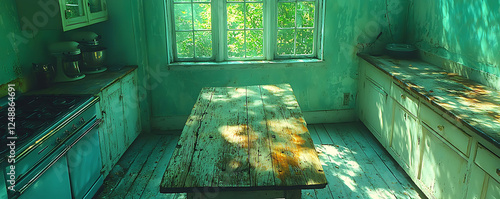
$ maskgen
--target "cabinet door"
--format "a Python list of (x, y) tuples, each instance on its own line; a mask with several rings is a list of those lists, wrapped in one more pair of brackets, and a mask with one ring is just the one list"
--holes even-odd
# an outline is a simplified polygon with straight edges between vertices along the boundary
[(415, 118), (410, 114), (405, 111), (399, 104), (395, 103), (394, 112), (394, 119), (390, 149), (395, 153), (396, 157), (394, 157), (406, 171), (410, 176), (415, 176), (418, 168), (418, 161), (420, 153), (420, 148), (419, 146), (421, 138), (421, 129), (416, 118)]
[(79, 25), (84, 24), (88, 21), (86, 9), (87, 5), (85, 4), (85, 0), (59, 0), (60, 4), (62, 22), (63, 24), (63, 28), (66, 30), (67, 27), (74, 26), (81, 26)]
[(392, 114), (392, 100), (388, 97), (388, 93), (387, 93), (381, 88), (369, 79), (366, 79), (365, 84), (365, 88), (362, 103), (363, 101), (362, 110), (364, 115), (366, 124), (384, 146), (387, 145), (390, 131), (391, 118)]
[(499, 183), (492, 178), (490, 177), (488, 181), (488, 183), (486, 187), (486, 197), (484, 197), (488, 199), (490, 198), (495, 199), (499, 199), (500, 197), (500, 183)]
[(138, 100), (137, 77), (135, 70), (133, 73), (123, 78), (122, 82), (123, 104), (123, 111), (125, 122), (124, 121), (125, 135), (125, 143), (127, 147), (134, 141), (141, 131), (139, 102)]
[(453, 150), (431, 132), (424, 127), (424, 141), (421, 170), (420, 175), (420, 180), (433, 196), (444, 199), (451, 199), (462, 198), (464, 193), (464, 187), (467, 165), (467, 160), (463, 159), (458, 153)]
[(105, 168), (108, 172), (113, 167), (120, 157), (125, 145), (123, 135), (124, 130), (123, 121), (123, 110), (121, 96), (121, 87), (120, 83), (115, 83), (101, 92), (101, 100), (100, 104), (102, 115), (104, 122), (101, 126), (99, 134), (100, 134), (100, 139), (104, 139), (104, 155), (102, 155), (103, 164), (107, 166)]
[(87, 0), (88, 2), (89, 20), (92, 24), (93, 22), (93, 21), (101, 19), (107, 19), (107, 7), (106, 0)]
[(477, 165), (473, 164), (471, 168), (471, 173), (467, 188), (467, 197), (465, 198), (472, 199), (481, 199), (481, 196), (483, 188), (483, 184), (485, 180), (485, 178), (487, 174), (480, 168)]

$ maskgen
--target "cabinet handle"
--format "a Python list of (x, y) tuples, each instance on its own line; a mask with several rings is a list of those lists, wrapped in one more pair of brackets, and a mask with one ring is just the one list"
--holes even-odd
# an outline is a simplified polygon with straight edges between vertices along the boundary
[(444, 126), (442, 125), (438, 125), (437, 127), (439, 131), (444, 131)]
[(497, 169), (496, 172), (499, 177), (500, 175), (500, 169)]

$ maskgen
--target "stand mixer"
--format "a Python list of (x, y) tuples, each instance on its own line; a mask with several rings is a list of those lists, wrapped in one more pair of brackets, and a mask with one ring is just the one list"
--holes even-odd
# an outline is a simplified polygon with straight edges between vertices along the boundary
[(66, 82), (79, 80), (84, 78), (86, 76), (81, 73), (79, 67), (79, 63), (81, 59), (81, 52), (79, 48), (77, 42), (57, 42), (49, 45), (49, 49), (50, 53), (56, 57), (56, 73), (54, 81), (57, 82)]
[(104, 66), (104, 62), (106, 54), (106, 48), (99, 45), (100, 36), (93, 32), (87, 31), (82, 31), (78, 32), (71, 32), (67, 34), (67, 39), (78, 42), (82, 53), (82, 64), (81, 68), (83, 73), (88, 74), (100, 73), (105, 71), (108, 69)]

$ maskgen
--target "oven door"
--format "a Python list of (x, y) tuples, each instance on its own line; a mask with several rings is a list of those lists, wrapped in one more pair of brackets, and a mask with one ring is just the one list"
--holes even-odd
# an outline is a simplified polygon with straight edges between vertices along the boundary
[(64, 199), (72, 197), (71, 192), (69, 175), (68, 171), (67, 160), (65, 155), (69, 149), (68, 147), (63, 147), (56, 152), (55, 154), (48, 157), (30, 173), (17, 184), (16, 185), (17, 190), (12, 196), (12, 198), (25, 199), (34, 199), (32, 198), (46, 199), (59, 198)]
[(87, 198), (91, 198), (100, 187), (102, 184), (101, 170), (102, 166), (99, 143), (98, 130), (97, 126), (100, 124), (101, 120), (97, 119), (95, 118), (86, 124), (75, 136), (80, 136), (69, 146), (71, 148), (67, 154), (67, 158), (70, 178), (73, 198), (78, 199)]

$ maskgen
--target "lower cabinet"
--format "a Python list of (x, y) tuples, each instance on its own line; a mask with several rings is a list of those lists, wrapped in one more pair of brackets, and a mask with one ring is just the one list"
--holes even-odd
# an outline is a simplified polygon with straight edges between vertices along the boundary
[(467, 166), (468, 161), (461, 156), (437, 137), (437, 135), (433, 132), (424, 127), (423, 130), (424, 134), (422, 159), (420, 176), (420, 180), (425, 187), (435, 198), (452, 199), (463, 198), (464, 193), (464, 187), (466, 178)]
[(107, 176), (113, 167), (135, 139), (140, 132), (140, 126), (139, 103), (129, 99), (137, 99), (137, 72), (133, 70), (133, 72), (120, 79), (100, 92), (100, 108), (98, 116), (104, 120), (99, 129), (99, 136), (101, 147), (101, 153), (103, 164), (103, 170), (104, 176)]
[(406, 172), (413, 176), (418, 172), (418, 165), (420, 153), (420, 143), (422, 135), (421, 132), (421, 128), (417, 119), (397, 103), (395, 103), (394, 108), (394, 117), (392, 133), (392, 138), (390, 143), (389, 148), (397, 157), (396, 159)]
[(467, 192), (467, 198), (474, 199), (489, 199), (491, 198), (496, 199), (500, 198), (500, 158), (487, 150), (483, 146), (479, 145), (477, 150), (477, 154), (474, 162), (471, 169), (468, 189)]
[(391, 127), (392, 105), (392, 100), (384, 90), (374, 82), (367, 78), (363, 85), (365, 90), (360, 101), (362, 103), (361, 107), (364, 117), (364, 121), (367, 126), (374, 134), (380, 142), (384, 145), (388, 144)]
[(391, 76), (378, 74), (379, 69), (363, 61), (360, 64), (360, 74), (358, 100), (358, 111), (360, 119), (387, 150), (424, 193), (428, 198), (450, 199), (463, 198), (491, 199), (500, 199), (500, 158), (497, 148), (489, 149), (482, 145), (480, 139), (458, 123), (452, 120), (442, 111), (433, 107), (427, 101), (412, 95), (398, 81), (386, 80)]

